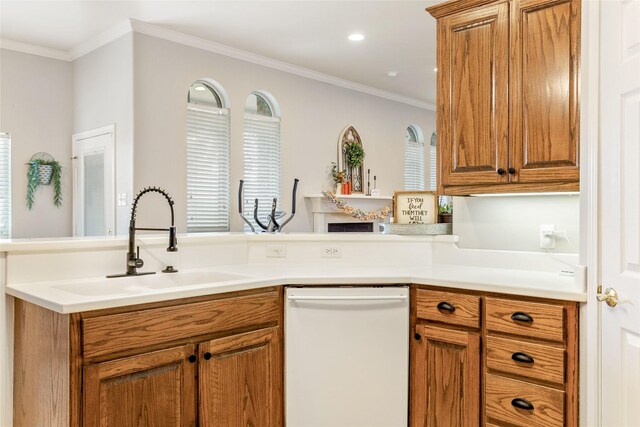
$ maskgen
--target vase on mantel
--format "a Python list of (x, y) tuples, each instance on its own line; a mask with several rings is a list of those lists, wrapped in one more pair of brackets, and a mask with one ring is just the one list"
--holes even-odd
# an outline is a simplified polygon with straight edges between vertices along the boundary
[(337, 183), (336, 185), (335, 194), (338, 195), (342, 194), (342, 183)]

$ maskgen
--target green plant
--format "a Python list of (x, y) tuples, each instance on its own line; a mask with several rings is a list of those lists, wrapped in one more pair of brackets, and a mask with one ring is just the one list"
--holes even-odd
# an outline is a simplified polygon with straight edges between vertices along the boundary
[(53, 202), (56, 207), (60, 207), (62, 203), (61, 174), (61, 166), (57, 160), (41, 160), (37, 159), (29, 162), (29, 165), (27, 173), (27, 208), (32, 209), (34, 202), (35, 193), (40, 184), (39, 167), (41, 165), (48, 165), (52, 167), (52, 181), (54, 188)]
[(365, 153), (362, 145), (354, 142), (346, 145), (346, 151), (345, 149), (346, 160), (350, 167), (356, 168), (362, 165), (365, 157)]
[(330, 174), (332, 179), (335, 184), (340, 184), (344, 182), (346, 177), (346, 172), (345, 170), (339, 171), (338, 170), (337, 164), (335, 162), (331, 162), (331, 170)]
[(439, 214), (451, 214), (452, 212), (452, 203), (444, 203), (446, 204), (441, 204), (438, 206), (438, 210)]

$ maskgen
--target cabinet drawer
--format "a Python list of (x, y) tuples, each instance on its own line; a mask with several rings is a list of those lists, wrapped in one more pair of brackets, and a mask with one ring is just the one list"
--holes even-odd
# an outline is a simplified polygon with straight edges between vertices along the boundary
[[(486, 374), (486, 414), (488, 418), (518, 426), (529, 427), (543, 427), (564, 426), (564, 392), (546, 387), (506, 378), (490, 374)], [(530, 406), (531, 409), (522, 409), (515, 406)]]
[(446, 292), (426, 290), (418, 290), (416, 298), (417, 316), (418, 318), (453, 324), (475, 328), (479, 328), (480, 320), (480, 298), (475, 296)]
[(253, 295), (232, 297), (208, 301), (135, 311), (82, 319), (82, 348), (84, 357), (94, 357), (158, 344), (221, 331), (230, 331), (234, 329), (279, 321), (279, 294), (277, 290)]
[(561, 348), (504, 338), (489, 336), (487, 340), (487, 368), (494, 370), (519, 375), (525, 377), (564, 385), (564, 350)]
[(488, 330), (561, 342), (564, 340), (564, 306), (557, 305), (491, 298), (486, 298), (486, 326)]

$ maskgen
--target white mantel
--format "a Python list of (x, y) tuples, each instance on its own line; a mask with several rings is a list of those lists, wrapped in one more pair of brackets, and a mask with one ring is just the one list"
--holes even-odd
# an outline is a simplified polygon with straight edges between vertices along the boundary
[[(309, 199), (311, 203), (311, 210), (313, 214), (313, 225), (315, 233), (328, 233), (328, 223), (367, 222), (373, 223), (373, 233), (379, 233), (379, 223), (382, 221), (374, 220), (363, 221), (344, 213), (322, 194), (306, 194), (304, 199)], [(363, 210), (367, 212), (376, 210), (380, 210), (386, 207), (392, 208), (393, 196), (368, 196), (361, 194), (352, 194), (350, 195), (337, 195), (338, 198), (345, 200), (347, 204), (355, 208)], [(388, 219), (381, 222), (388, 222)]]

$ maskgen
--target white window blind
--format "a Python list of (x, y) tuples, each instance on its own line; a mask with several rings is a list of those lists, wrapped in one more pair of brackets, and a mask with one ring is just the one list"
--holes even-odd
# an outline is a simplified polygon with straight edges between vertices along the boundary
[(424, 171), (425, 156), (424, 143), (420, 142), (406, 141), (405, 144), (405, 189), (409, 191), (421, 191), (425, 189), (425, 169)]
[[(267, 216), (271, 212), (272, 202), (274, 197), (279, 199), (278, 211), (281, 205), (280, 196), (280, 118), (262, 116), (254, 114), (245, 114), (244, 129), (244, 211), (248, 219), (256, 226), (253, 217), (255, 199), (259, 198), (259, 206), (258, 217), (266, 226)], [(250, 229), (245, 223), (245, 232)]]
[(0, 133), (0, 238), (6, 239), (11, 237), (11, 143), (10, 136), (5, 133)]
[(187, 123), (187, 232), (205, 232), (230, 231), (230, 154), (230, 137), (229, 110), (202, 105), (188, 104)]
[(436, 134), (434, 131), (431, 138), (430, 147), (429, 167), (430, 185), (430, 191), (436, 191), (437, 179), (437, 157), (436, 138)]

